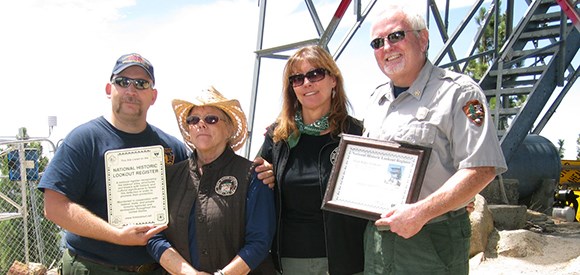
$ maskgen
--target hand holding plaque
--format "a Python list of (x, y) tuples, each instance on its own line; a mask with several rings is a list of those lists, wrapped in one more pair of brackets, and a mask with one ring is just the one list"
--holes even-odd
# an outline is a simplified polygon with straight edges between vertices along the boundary
[(168, 223), (168, 215), (164, 155), (164, 147), (158, 146), (141, 147), (107, 151), (105, 155), (105, 161), (108, 215), (108, 222), (115, 227), (122, 227), (129, 224), (138, 225), (162, 225)]
[(374, 220), (380, 219), (380, 215), (396, 205), (415, 202), (418, 198), (430, 153), (430, 148), (371, 139), (353, 135), (343, 134), (341, 138), (337, 160), (332, 170), (323, 201), (322, 209), (367, 219)]

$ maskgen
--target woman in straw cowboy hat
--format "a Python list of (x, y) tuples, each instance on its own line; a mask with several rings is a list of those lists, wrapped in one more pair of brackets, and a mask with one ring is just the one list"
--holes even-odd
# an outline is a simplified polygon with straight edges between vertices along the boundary
[(229, 100), (222, 96), (213, 86), (200, 93), (193, 102), (174, 99), (172, 103), (180, 130), (185, 142), (193, 151), (189, 159), (167, 168), (167, 189), (170, 220), (168, 229), (151, 239), (148, 244), (148, 250), (168, 272), (180, 274), (200, 272), (210, 272), (217, 274), (266, 274), (275, 273), (268, 254), (275, 228), (275, 220), (273, 191), (259, 180), (253, 168), (252, 162), (238, 155), (234, 151), (242, 147), (247, 137), (247, 125), (246, 118), (237, 100)]

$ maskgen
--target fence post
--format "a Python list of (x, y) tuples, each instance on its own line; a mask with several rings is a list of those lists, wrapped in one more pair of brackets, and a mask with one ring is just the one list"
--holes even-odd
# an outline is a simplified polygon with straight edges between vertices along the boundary
[(19, 157), (20, 167), (20, 178), (19, 182), (21, 190), (22, 201), (22, 205), (21, 212), (23, 219), (23, 224), (24, 230), (23, 234), (25, 251), (25, 258), (27, 264), (29, 261), (29, 256), (28, 231), (28, 221), (27, 198), (27, 190), (26, 186), (27, 176), (27, 172), (26, 168), (28, 168), (27, 162), (25, 156), (25, 152), (24, 143), (19, 143), (18, 146)]

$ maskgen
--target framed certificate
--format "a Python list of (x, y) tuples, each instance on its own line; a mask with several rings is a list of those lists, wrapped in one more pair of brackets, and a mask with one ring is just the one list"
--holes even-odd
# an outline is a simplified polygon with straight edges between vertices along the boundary
[(129, 224), (138, 225), (160, 225), (168, 223), (168, 213), (166, 189), (166, 181), (164, 157), (164, 148), (160, 145), (156, 146), (141, 147), (107, 151), (105, 155), (106, 186), (108, 213), (108, 222), (115, 227), (122, 227)]
[(403, 144), (343, 134), (340, 141), (338, 155), (330, 176), (321, 209), (372, 220), (376, 220), (389, 209), (400, 204), (417, 202), (431, 150), (430, 148), (412, 145)]

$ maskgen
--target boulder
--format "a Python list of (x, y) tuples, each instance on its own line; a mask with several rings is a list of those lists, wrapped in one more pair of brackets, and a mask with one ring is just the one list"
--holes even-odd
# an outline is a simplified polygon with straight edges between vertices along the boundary
[(481, 252), (484, 252), (487, 246), (488, 242), (489, 235), (494, 229), (494, 223), (493, 219), (492, 214), (487, 205), (486, 199), (481, 195), (477, 194), (475, 198), (475, 209), (470, 215), (470, 219), (472, 230), (472, 235), (470, 241), (470, 249), (469, 256), (472, 257), (476, 255)]
[(489, 209), (492, 214), (494, 222), (494, 226), (499, 230), (515, 230), (522, 229), (525, 227), (527, 219), (527, 207), (524, 205), (488, 205)]

